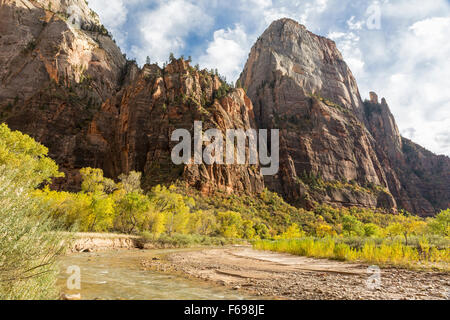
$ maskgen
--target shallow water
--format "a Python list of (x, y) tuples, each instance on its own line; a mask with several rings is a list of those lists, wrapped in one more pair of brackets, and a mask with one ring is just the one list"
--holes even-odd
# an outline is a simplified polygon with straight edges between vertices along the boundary
[[(249, 296), (244, 296), (234, 291), (221, 287), (214, 286), (201, 281), (187, 279), (177, 276), (150, 271), (143, 271), (140, 266), (141, 259), (151, 259), (155, 254), (172, 252), (175, 250), (152, 250), (148, 251), (136, 250), (120, 250), (95, 253), (78, 253), (62, 257), (60, 263), (59, 285), (63, 293), (70, 294), (80, 294), (83, 300), (103, 299), (110, 300), (124, 299), (129, 300), (204, 300), (208, 299), (217, 300), (232, 300), (253, 299)], [(81, 290), (67, 290), (67, 281), (70, 276), (66, 270), (71, 266), (79, 266), (81, 274)]]

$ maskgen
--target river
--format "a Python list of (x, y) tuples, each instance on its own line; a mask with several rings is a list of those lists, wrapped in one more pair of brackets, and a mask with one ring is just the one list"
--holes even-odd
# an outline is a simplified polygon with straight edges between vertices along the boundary
[[(60, 259), (60, 271), (58, 284), (62, 292), (71, 295), (80, 295), (82, 300), (92, 300), (96, 299), (109, 300), (116, 300), (120, 299), (131, 300), (234, 300), (252, 299), (226, 287), (213, 286), (202, 281), (186, 279), (178, 276), (143, 270), (140, 266), (142, 259), (150, 259), (156, 255), (172, 252), (175, 250), (119, 250), (90, 253), (78, 253), (65, 256)], [(69, 267), (74, 266), (80, 270), (81, 288), (72, 290), (67, 289), (67, 283), (71, 274), (67, 273)]]

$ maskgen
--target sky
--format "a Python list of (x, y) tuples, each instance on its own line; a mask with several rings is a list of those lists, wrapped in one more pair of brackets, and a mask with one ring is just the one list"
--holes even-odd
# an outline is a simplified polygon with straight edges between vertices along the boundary
[(286, 17), (291, 18), (305, 25), (310, 31), (334, 40), (357, 80), (362, 97), (367, 99), (370, 91), (375, 91), (380, 97), (385, 97), (396, 119), (402, 135), (438, 154), (450, 155), (450, 0), (359, 0), (240, 0), (89, 0), (90, 7), (98, 13), (102, 22), (111, 32), (124, 53), (142, 65), (149, 56), (152, 62), (164, 63), (171, 52), (178, 56), (191, 56), (194, 64), (199, 63), (202, 68), (216, 69), (230, 81), (236, 81), (244, 66), (251, 48), (255, 41), (274, 20)]

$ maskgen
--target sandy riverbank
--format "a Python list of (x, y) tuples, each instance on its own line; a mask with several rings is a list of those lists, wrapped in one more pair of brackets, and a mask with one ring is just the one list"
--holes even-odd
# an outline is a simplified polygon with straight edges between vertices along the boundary
[(69, 248), (69, 253), (84, 252), (95, 252), (108, 250), (115, 249), (129, 249), (136, 248), (138, 243), (139, 237), (134, 236), (117, 234), (101, 233), (77, 233), (73, 235), (73, 239)]
[(248, 247), (234, 247), (221, 249), (204, 249), (173, 253), (156, 258), (142, 261), (142, 266), (146, 269), (168, 272), (173, 272), (200, 279), (246, 292), (253, 295), (286, 299), (329, 299), (408, 300), (442, 300), (449, 299), (450, 279), (450, 273), (430, 272), (420, 272), (401, 269), (387, 268), (381, 270), (381, 286), (373, 290), (368, 288), (367, 281), (372, 274), (368, 274), (367, 265), (352, 264), (335, 261), (308, 258), (269, 252), (256, 251)]

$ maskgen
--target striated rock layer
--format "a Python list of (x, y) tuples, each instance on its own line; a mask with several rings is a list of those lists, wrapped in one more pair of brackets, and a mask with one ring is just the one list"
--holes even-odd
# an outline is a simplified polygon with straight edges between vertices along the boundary
[(365, 113), (368, 128), (377, 142), (376, 149), (383, 162), (390, 190), (396, 199), (400, 207), (410, 212), (415, 212), (424, 215), (433, 215), (436, 211), (450, 207), (450, 159), (445, 156), (438, 156), (405, 138), (401, 137), (394, 118), (384, 97), (379, 104), (376, 93), (371, 93), (371, 100), (365, 102)]
[(387, 190), (388, 184), (385, 173), (374, 149), (374, 140), (364, 125), (364, 109), (355, 80), (333, 41), (310, 33), (305, 27), (289, 19), (283, 19), (273, 23), (258, 40), (252, 49), (248, 60), (240, 79), (241, 85), (245, 87), (254, 104), (256, 120), (260, 128), (281, 128), (281, 169), (279, 175), (265, 178), (268, 187), (282, 194), (292, 202), (301, 202), (306, 205), (312, 205), (313, 201), (349, 206), (396, 208), (396, 202)]
[(315, 202), (347, 206), (380, 207), (395, 211), (397, 207), (423, 215), (429, 215), (450, 206), (450, 158), (443, 156), (437, 156), (401, 137), (395, 121), (385, 100), (380, 103), (375, 93), (371, 93), (371, 101), (362, 102), (356, 82), (333, 41), (313, 34), (303, 26), (290, 19), (281, 19), (270, 26), (254, 45), (239, 81), (247, 91), (254, 104), (256, 121), (260, 128), (282, 128), (281, 154), (282, 161), (279, 176), (264, 178), (269, 188), (284, 195), (290, 201), (308, 206)]
[(76, 190), (80, 184), (79, 169), (88, 166), (102, 168), (109, 177), (115, 178), (119, 175), (134, 170), (143, 172), (146, 188), (158, 183), (168, 183), (181, 179), (205, 193), (214, 191), (258, 193), (263, 190), (264, 184), (258, 166), (243, 165), (229, 166), (220, 165), (210, 166), (200, 165), (174, 166), (170, 158), (171, 147), (175, 144), (170, 141), (172, 130), (185, 128), (192, 131), (195, 120), (204, 120), (203, 130), (214, 127), (223, 130), (237, 128), (246, 129), (255, 128), (252, 103), (242, 90), (227, 90), (218, 76), (196, 70), (183, 60), (174, 61), (163, 69), (155, 65), (147, 65), (141, 70), (135, 63), (127, 61), (100, 22), (96, 14), (90, 10), (84, 0), (49, 0), (45, 1), (7, 0), (0, 3), (0, 121), (5, 121), (13, 128), (29, 134), (49, 148), (51, 157), (55, 159), (67, 177), (56, 182), (56, 186)]
[(20, 130), (29, 134), (49, 148), (50, 154), (66, 173), (69, 185), (77, 185), (79, 181), (78, 169), (91, 164), (85, 157), (85, 134), (90, 123), (104, 101), (118, 91), (122, 85), (127, 68), (127, 61), (106, 31), (101, 25), (96, 14), (90, 10), (84, 0), (62, 1), (51, 0), (49, 1), (5, 0), (1, 2), (0, 15), (0, 121), (6, 121), (11, 128)]
[(91, 162), (94, 166), (103, 168), (109, 176), (117, 177), (120, 173), (134, 170), (143, 171), (145, 187), (181, 179), (208, 195), (215, 191), (260, 193), (263, 189), (264, 185), (259, 166), (241, 165), (187, 165), (175, 166), (171, 159), (171, 149), (179, 142), (171, 142), (170, 137), (175, 129), (187, 129), (194, 138), (194, 121), (203, 121), (203, 131), (210, 129), (219, 129), (225, 137), (226, 129), (240, 129), (247, 130), (255, 127), (252, 103), (242, 89), (232, 90), (223, 96), (218, 95), (224, 85), (218, 77), (205, 71), (199, 71), (191, 67), (187, 61), (175, 60), (162, 70), (156, 65), (146, 65), (131, 82), (116, 95), (107, 101), (89, 126), (87, 137), (90, 147)]

